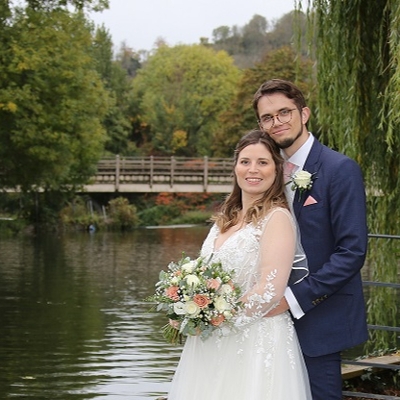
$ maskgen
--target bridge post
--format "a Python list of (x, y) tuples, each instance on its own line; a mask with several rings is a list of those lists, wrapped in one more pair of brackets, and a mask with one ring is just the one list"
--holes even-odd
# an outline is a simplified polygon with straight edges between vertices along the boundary
[(118, 155), (116, 155), (116, 163), (115, 180), (115, 191), (117, 192), (119, 191), (120, 177), (120, 156)]
[(206, 156), (204, 156), (204, 162), (203, 179), (203, 188), (204, 192), (207, 192), (208, 180), (208, 157)]
[(175, 160), (174, 156), (171, 156), (171, 161), (170, 178), (170, 186), (172, 189), (173, 185), (174, 178), (175, 166)]
[(154, 158), (151, 154), (150, 159), (150, 174), (149, 185), (151, 189), (153, 186), (154, 169)]

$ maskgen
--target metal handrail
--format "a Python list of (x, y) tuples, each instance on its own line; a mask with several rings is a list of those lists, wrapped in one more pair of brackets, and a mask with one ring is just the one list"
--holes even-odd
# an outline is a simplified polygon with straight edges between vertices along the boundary
[[(400, 364), (389, 364), (377, 363), (359, 360), (342, 360), (342, 364), (354, 365), (358, 365), (365, 366), (371, 368), (377, 368), (389, 370), (400, 370)], [(381, 395), (377, 394), (372, 394), (360, 392), (342, 391), (342, 394), (346, 396), (358, 398), (363, 398), (385, 400), (400, 400), (400, 397), (396, 396)], [(400, 289), (400, 284), (383, 282), (363, 281), (363, 286), (371, 286), (388, 287), (396, 289)], [(400, 332), (400, 327), (395, 327), (379, 325), (372, 325), (368, 324), (368, 329), (373, 330), (379, 330), (395, 332)], [(376, 234), (369, 234), (369, 238), (400, 239), (400, 235)]]
[(371, 399), (388, 400), (399, 400), (400, 398), (400, 397), (383, 395), (370, 394), (361, 392), (359, 392), (343, 391), (342, 394), (350, 397), (354, 397)]

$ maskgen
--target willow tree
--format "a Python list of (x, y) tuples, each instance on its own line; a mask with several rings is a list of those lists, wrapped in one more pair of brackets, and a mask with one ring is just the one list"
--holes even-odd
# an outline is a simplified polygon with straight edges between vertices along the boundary
[[(316, 112), (321, 137), (324, 142), (353, 158), (360, 164), (364, 173), (368, 200), (368, 220), (370, 233), (399, 235), (400, 183), (399, 169), (400, 161), (400, 59), (400, 2), (396, 0), (346, 0), (307, 0), (308, 16), (313, 23), (318, 85), (318, 106)], [(398, 266), (398, 241), (372, 238), (370, 242), (368, 261), (371, 280), (383, 282), (396, 282)], [(372, 292), (368, 303), (370, 324), (398, 326), (399, 320), (394, 290), (390, 288), (378, 288)], [(395, 335), (388, 337), (382, 332), (374, 331), (370, 334), (375, 346), (374, 350), (396, 346)], [(296, 7), (302, 9), (301, 0)]]

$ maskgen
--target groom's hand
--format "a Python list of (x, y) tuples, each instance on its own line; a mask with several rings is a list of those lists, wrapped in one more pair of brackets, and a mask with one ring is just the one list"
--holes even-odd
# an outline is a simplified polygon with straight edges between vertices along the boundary
[(283, 313), (288, 310), (289, 310), (289, 305), (285, 297), (283, 297), (279, 303), (277, 307), (276, 307), (266, 314), (266, 317), (272, 317)]

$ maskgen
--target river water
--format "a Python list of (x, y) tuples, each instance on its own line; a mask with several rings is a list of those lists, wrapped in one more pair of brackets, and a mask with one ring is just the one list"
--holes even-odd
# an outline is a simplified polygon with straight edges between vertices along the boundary
[(132, 400), (153, 399), (165, 394), (177, 363), (181, 347), (166, 344), (159, 331), (165, 320), (164, 316), (149, 311), (150, 305), (142, 300), (152, 294), (160, 271), (172, 260), (178, 260), (183, 252), (192, 257), (197, 256), (200, 246), (209, 230), (205, 227), (141, 229), (128, 233), (79, 232), (59, 235), (54, 234), (0, 240), (0, 399), (74, 400), (83, 399)]
[(205, 226), (189, 227), (143, 228), (128, 233), (82, 232), (28, 236), (0, 240), (0, 399), (55, 400), (81, 400), (85, 399), (130, 400), (154, 399), (166, 394), (182, 348), (166, 344), (159, 330), (166, 322), (165, 316), (150, 311), (151, 305), (142, 300), (154, 292), (154, 285), (158, 280), (159, 271), (165, 268), (170, 261), (179, 259), (184, 251), (190, 257), (196, 257), (209, 228)]

